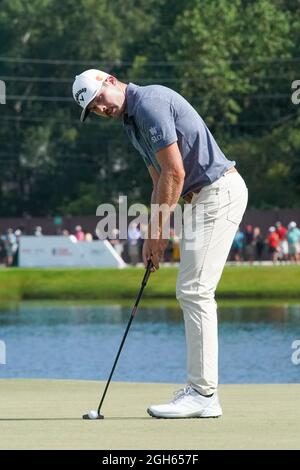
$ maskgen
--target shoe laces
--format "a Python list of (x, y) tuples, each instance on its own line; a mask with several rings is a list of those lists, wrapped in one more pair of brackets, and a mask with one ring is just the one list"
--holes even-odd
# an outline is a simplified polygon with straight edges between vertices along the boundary
[(174, 392), (174, 397), (172, 401), (172, 403), (174, 403), (180, 399), (184, 398), (185, 396), (189, 395), (192, 390), (192, 387), (189, 385), (185, 386), (185, 387)]

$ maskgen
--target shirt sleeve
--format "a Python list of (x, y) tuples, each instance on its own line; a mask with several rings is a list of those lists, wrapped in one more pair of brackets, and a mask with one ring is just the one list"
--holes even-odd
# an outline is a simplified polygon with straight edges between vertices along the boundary
[[(144, 162), (148, 168), (151, 164), (152, 164), (150, 159), (138, 141), (133, 130), (134, 129), (129, 129), (125, 124), (125, 130), (129, 139), (133, 145), (142, 157)], [(134, 124), (133, 124), (134, 126), (136, 125)]]
[(152, 163), (148, 156), (146, 154), (142, 149), (139, 149), (139, 152), (142, 157), (144, 162), (147, 167), (148, 168), (151, 164), (152, 166)]
[(145, 102), (141, 104), (139, 111), (139, 117), (144, 134), (150, 145), (154, 153), (171, 144), (178, 140), (176, 132), (175, 121), (171, 104), (168, 102), (154, 98), (143, 101)]

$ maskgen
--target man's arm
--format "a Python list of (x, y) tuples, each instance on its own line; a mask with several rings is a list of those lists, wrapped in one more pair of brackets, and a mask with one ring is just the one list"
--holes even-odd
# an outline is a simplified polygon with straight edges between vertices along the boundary
[(182, 159), (177, 143), (173, 143), (157, 152), (156, 156), (161, 168), (161, 172), (159, 175), (153, 166), (148, 167), (149, 172), (153, 182), (153, 189), (151, 203), (159, 206), (165, 204), (168, 210), (159, 214), (154, 210), (151, 214), (151, 221), (157, 220), (152, 227), (150, 222), (149, 231), (149, 238), (144, 245), (143, 258), (145, 265), (147, 264), (147, 259), (151, 258), (156, 269), (159, 267), (159, 261), (162, 257), (168, 240), (161, 240), (164, 225), (169, 222), (170, 215), (175, 208), (181, 194), (185, 175)]
[[(163, 213), (159, 220), (159, 225), (158, 229), (159, 233), (153, 233), (153, 239), (161, 235), (164, 224), (168, 222), (171, 214), (174, 210), (182, 192), (185, 174), (182, 158), (177, 143), (176, 142), (156, 152), (156, 157), (161, 168), (161, 172), (155, 188), (155, 203), (159, 206), (163, 204), (167, 205), (168, 209), (167, 214)], [(157, 214), (153, 214), (154, 217)]]
[(153, 188), (151, 198), (151, 204), (155, 204), (156, 202), (156, 197), (157, 187), (160, 175), (159, 174), (153, 165), (151, 165), (147, 167), (152, 180), (153, 186)]
[[(153, 186), (151, 197), (151, 205), (156, 203), (156, 199), (157, 187), (159, 179), (159, 174), (153, 165), (151, 165), (147, 167), (152, 180)], [(143, 247), (143, 252), (142, 254), (145, 267), (147, 266), (148, 261), (151, 257), (151, 252), (148, 241), (149, 235), (149, 227), (148, 229), (148, 237), (144, 240)], [(153, 269), (152, 267), (151, 272), (155, 271), (154, 267)]]

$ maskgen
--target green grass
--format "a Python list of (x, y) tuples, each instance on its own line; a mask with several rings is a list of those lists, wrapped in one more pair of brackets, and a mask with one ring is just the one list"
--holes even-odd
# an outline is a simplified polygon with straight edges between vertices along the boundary
[[(291, 384), (249, 385), (245, 384), (220, 386), (220, 396), (224, 414), (220, 419), (198, 419), (158, 420), (148, 417), (146, 410), (149, 404), (169, 401), (174, 391), (183, 386), (176, 384), (112, 382), (102, 409), (105, 419), (92, 421), (81, 419), (82, 414), (95, 407), (105, 384), (94, 381), (1, 379), (0, 384), (0, 449), (24, 450), (55, 449), (103, 449), (109, 452), (113, 449), (133, 450), (142, 449), (200, 449), (273, 449), (300, 449), (300, 411), (299, 402), (300, 384)], [(96, 456), (101, 466), (101, 456)]]
[[(0, 270), (0, 300), (48, 299), (69, 300), (101, 300), (108, 299), (112, 300), (131, 299), (136, 296), (144, 271), (142, 268), (127, 268), (123, 270), (109, 269), (29, 269), (11, 268)], [(267, 299), (300, 298), (300, 266), (293, 265), (283, 266), (229, 266), (225, 268), (217, 293), (218, 299)], [(151, 276), (144, 294), (145, 299), (171, 299), (175, 297), (175, 288), (177, 272), (177, 268), (162, 268)]]

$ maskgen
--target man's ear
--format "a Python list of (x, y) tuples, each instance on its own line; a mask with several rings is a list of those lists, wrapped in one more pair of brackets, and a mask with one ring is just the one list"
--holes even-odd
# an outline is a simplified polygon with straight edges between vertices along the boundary
[(106, 79), (104, 83), (108, 83), (111, 84), (115, 86), (117, 83), (117, 79), (113, 76), (109, 75)]

